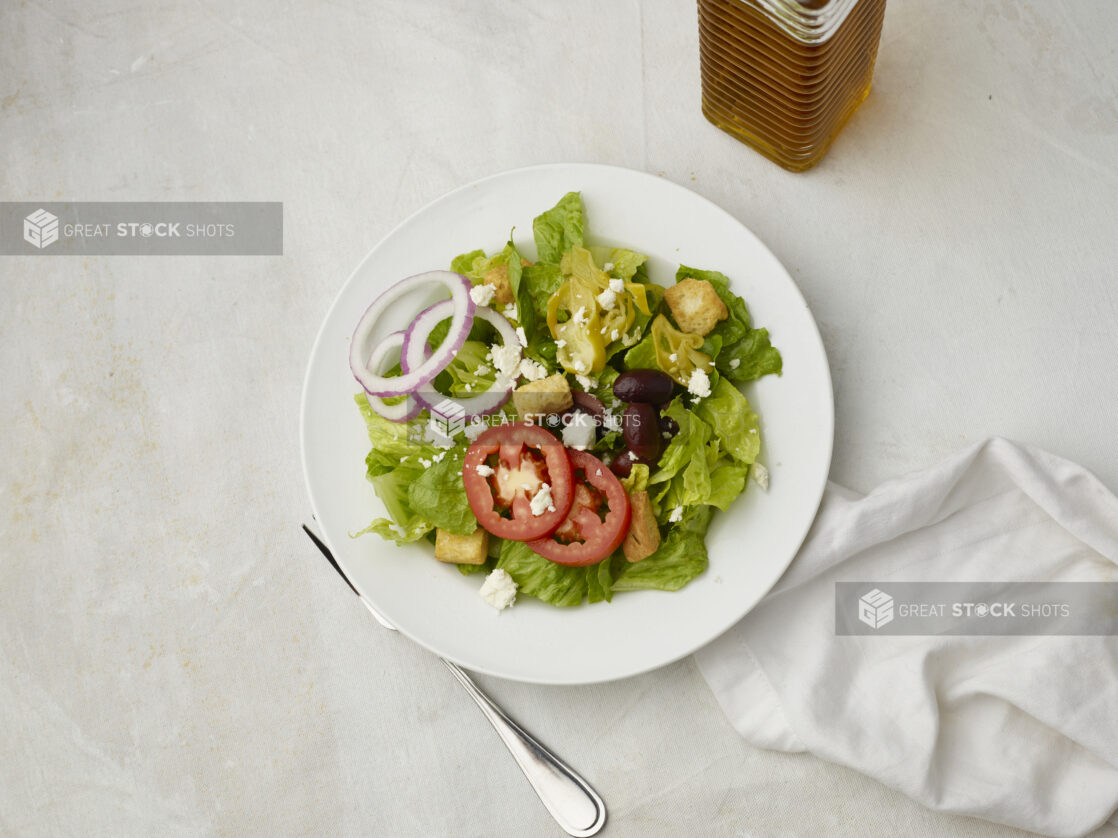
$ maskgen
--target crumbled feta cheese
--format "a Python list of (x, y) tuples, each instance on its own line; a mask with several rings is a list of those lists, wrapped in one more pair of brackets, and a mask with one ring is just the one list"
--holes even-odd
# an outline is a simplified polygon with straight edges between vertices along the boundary
[(518, 585), (508, 573), (503, 568), (496, 568), (488, 574), (480, 590), (481, 597), (498, 612), (514, 604), (516, 596)]
[(487, 375), (490, 371), (490, 368), (486, 364), (481, 364), (474, 372), (475, 375), (479, 377)]
[(463, 389), (467, 392), (472, 392), (473, 387), (471, 383), (468, 382), (463, 385)]
[(750, 434), (757, 434), (758, 432), (756, 428), (750, 428), (749, 431)]
[(607, 273), (615, 268), (614, 263), (610, 262), (606, 262), (601, 269)]
[(607, 288), (597, 295), (596, 299), (600, 307), (604, 310), (609, 310), (613, 309), (616, 303), (617, 294), (611, 288)]
[(698, 369), (694, 369), (688, 381), (687, 389), (693, 396), (700, 397), (708, 397), (711, 393), (711, 388), (709, 376), (705, 371)]
[(531, 359), (526, 358), (521, 361), (519, 368), (519, 374), (530, 381), (535, 381), (548, 377), (548, 370), (541, 364)]
[(586, 371), (586, 366), (584, 362), (580, 359), (576, 359), (573, 363), (573, 367), (578, 373), (582, 373)]
[(585, 306), (581, 306), (573, 313), (572, 320), (575, 324), (584, 325), (588, 323), (588, 318)]
[(441, 462), (445, 457), (447, 452), (444, 451), (432, 457), (432, 462), (435, 463)]
[(561, 338), (556, 340), (556, 344), (557, 348), (563, 348), (567, 343), (566, 339)]
[(729, 365), (731, 369), (736, 369), (740, 366), (741, 360), (736, 358), (729, 361)]
[(543, 483), (538, 491), (530, 502), (530, 508), (533, 516), (539, 517), (546, 511), (552, 512), (556, 510), (552, 500), (551, 489), (549, 483)]
[(464, 429), (465, 436), (472, 442), (488, 428), (484, 421), (477, 420), (467, 425)]
[(760, 486), (762, 490), (767, 491), (769, 487), (769, 472), (767, 468), (760, 463), (755, 462), (752, 466), (751, 471), (751, 475), (755, 482)]
[(482, 477), (487, 477), (494, 474), (494, 469), (486, 464), (482, 463), (475, 467), (477, 474)]
[(430, 468), (431, 464), (432, 464), (430, 460), (421, 457), (417, 459), (421, 465), (425, 468)]
[(677, 361), (678, 357), (677, 353), (671, 353), (669, 356), (669, 360), (673, 362)]
[(506, 318), (515, 320), (517, 317), (517, 308), (515, 303), (508, 303), (503, 310), (503, 314)]
[(562, 430), (562, 441), (565, 446), (579, 450), (585, 450), (593, 445), (596, 435), (596, 424), (592, 416), (580, 412), (574, 414)]
[(596, 388), (598, 385), (598, 379), (580, 374), (575, 375), (576, 380), (584, 390), (589, 391)]
[(623, 293), (625, 282), (621, 279), (614, 278), (609, 281), (609, 289), (613, 291), (616, 294)]
[(514, 378), (517, 373), (521, 357), (520, 346), (494, 345), (491, 349), (493, 363), (499, 372), (509, 378)]
[(495, 294), (495, 290), (494, 286), (486, 284), (480, 284), (471, 288), (470, 293), (470, 297), (477, 306), (488, 306)]
[(682, 520), (683, 510), (683, 506), (676, 506), (670, 514), (668, 519), (670, 523), (677, 523)]
[(528, 343), (524, 329), (521, 325), (516, 328), (516, 333), (522, 347), (527, 347)]
[(613, 329), (610, 336), (611, 341), (617, 341), (621, 335), (618, 329)]

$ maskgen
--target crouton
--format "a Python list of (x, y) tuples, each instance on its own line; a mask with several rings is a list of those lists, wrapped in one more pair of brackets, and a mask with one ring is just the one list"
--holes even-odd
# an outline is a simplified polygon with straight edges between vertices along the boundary
[(483, 283), (494, 288), (493, 304), (504, 306), (515, 301), (509, 278), (507, 265), (502, 263), (491, 268), (483, 275)]
[(487, 560), (489, 541), (489, 533), (479, 525), (473, 534), (467, 535), (460, 535), (448, 532), (442, 529), (436, 529), (435, 557), (440, 561), (449, 563), (479, 565), (483, 564)]
[(728, 310), (709, 281), (688, 278), (665, 290), (664, 298), (676, 323), (682, 331), (705, 336), (721, 321), (728, 317)]
[(562, 412), (573, 405), (573, 398), (569, 384), (564, 375), (557, 373), (545, 378), (530, 382), (516, 389), (513, 394), (513, 402), (522, 419), (526, 421), (536, 416)]
[(631, 521), (629, 530), (622, 545), (623, 552), (628, 562), (637, 562), (652, 555), (660, 545), (661, 537), (648, 493), (644, 491), (637, 491), (630, 494)]

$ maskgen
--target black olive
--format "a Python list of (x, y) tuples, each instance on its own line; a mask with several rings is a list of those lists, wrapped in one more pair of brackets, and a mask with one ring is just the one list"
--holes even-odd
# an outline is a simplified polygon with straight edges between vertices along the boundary
[(670, 376), (659, 370), (642, 370), (626, 371), (616, 379), (613, 386), (613, 393), (620, 400), (627, 402), (639, 402), (653, 404), (662, 404), (671, 400), (674, 392), (674, 381)]
[(622, 414), (622, 436), (627, 446), (637, 457), (647, 460), (656, 460), (661, 447), (660, 426), (658, 412), (653, 405), (641, 402), (634, 402), (627, 405)]

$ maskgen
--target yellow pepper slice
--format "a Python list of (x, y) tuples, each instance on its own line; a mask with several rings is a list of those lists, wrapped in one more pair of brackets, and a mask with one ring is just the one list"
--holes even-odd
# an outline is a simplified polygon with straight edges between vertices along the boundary
[(664, 315), (658, 315), (652, 322), (651, 333), (658, 366), (680, 384), (686, 387), (695, 368), (707, 373), (713, 369), (712, 358), (698, 349), (704, 344), (704, 338), (700, 335), (678, 331)]

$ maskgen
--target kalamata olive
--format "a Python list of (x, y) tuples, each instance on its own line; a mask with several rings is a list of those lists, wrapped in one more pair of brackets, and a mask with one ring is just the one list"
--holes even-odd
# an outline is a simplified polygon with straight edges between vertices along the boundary
[(659, 422), (659, 428), (662, 438), (667, 439), (673, 438), (679, 431), (679, 425), (672, 417), (665, 415), (661, 415)]
[(662, 404), (671, 400), (674, 390), (674, 380), (662, 371), (641, 369), (628, 371), (618, 376), (613, 385), (613, 394), (620, 400), (627, 402), (639, 402), (653, 404)]
[(610, 467), (616, 476), (623, 479), (629, 477), (634, 464), (639, 463), (643, 463), (651, 468), (654, 464), (654, 462), (643, 459), (637, 456), (632, 450), (626, 449), (611, 462)]
[(575, 407), (581, 408), (586, 412), (591, 414), (601, 420), (605, 413), (605, 408), (602, 402), (596, 397), (591, 394), (581, 391), (572, 391), (572, 396)]
[(658, 456), (661, 444), (658, 412), (653, 405), (642, 402), (633, 402), (626, 406), (622, 415), (622, 436), (627, 446), (639, 458), (653, 460)]

